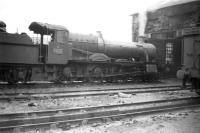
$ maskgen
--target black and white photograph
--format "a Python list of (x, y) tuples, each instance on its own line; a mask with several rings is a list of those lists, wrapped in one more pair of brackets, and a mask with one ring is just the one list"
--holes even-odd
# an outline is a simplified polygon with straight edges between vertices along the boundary
[(0, 122), (0, 133), (200, 133), (200, 0), (0, 0)]

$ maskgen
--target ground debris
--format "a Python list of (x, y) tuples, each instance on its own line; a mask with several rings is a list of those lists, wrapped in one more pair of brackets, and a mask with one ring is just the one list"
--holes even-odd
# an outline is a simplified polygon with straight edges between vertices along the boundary
[(90, 126), (95, 127), (102, 125), (102, 123), (96, 123), (98, 122), (94, 123)]
[(183, 113), (179, 113), (178, 116), (187, 116), (189, 114), (186, 112), (181, 112)]
[(28, 103), (29, 108), (30, 107), (34, 107), (37, 106), (37, 103), (31, 102), (32, 103)]
[(133, 94), (128, 94), (120, 92), (118, 92), (118, 97), (126, 98), (130, 98), (132, 95)]

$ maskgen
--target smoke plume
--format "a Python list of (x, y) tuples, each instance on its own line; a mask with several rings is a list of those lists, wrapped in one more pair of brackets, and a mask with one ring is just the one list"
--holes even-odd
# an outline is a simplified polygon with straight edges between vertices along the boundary
[(139, 36), (145, 36), (145, 31), (147, 20), (147, 11), (141, 11), (139, 14)]

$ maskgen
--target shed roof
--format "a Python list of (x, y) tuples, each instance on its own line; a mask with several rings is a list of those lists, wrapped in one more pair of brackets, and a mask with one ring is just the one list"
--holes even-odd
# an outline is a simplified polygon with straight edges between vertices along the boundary
[(58, 25), (54, 25), (46, 23), (38, 22), (32, 22), (29, 27), (30, 30), (37, 34), (43, 34), (47, 35), (55, 32), (56, 31), (66, 31), (68, 32), (67, 28), (63, 26)]
[(148, 8), (147, 11), (153, 11), (163, 8), (172, 6), (184, 4), (192, 2), (198, 1), (200, 0), (164, 0)]

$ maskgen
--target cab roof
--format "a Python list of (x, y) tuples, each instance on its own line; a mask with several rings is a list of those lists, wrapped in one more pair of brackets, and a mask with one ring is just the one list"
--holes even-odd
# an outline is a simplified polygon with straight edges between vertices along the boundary
[(38, 22), (32, 22), (29, 27), (30, 30), (37, 34), (41, 34), (48, 35), (54, 33), (56, 31), (67, 31), (68, 33), (68, 29), (66, 27), (58, 25), (54, 25), (46, 23)]

